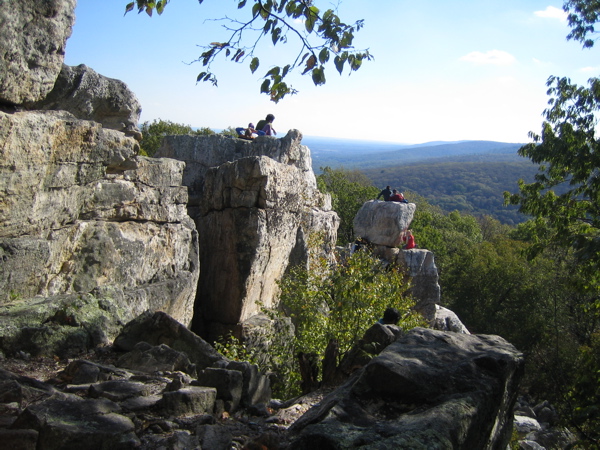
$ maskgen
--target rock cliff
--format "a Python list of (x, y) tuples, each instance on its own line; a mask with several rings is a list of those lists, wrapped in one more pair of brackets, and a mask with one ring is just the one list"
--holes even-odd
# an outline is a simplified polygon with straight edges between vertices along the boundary
[[(256, 315), (261, 305), (274, 306), (278, 281), (290, 264), (307, 263), (315, 241), (327, 253), (335, 242), (338, 220), (327, 197), (318, 192), (308, 149), (301, 145), (301, 134), (294, 129), (281, 139), (261, 137), (251, 142), (219, 136), (205, 137), (180, 136), (166, 139), (157, 159), (137, 156), (139, 104), (123, 83), (100, 76), (86, 67), (68, 68), (61, 61), (73, 21), (74, 0), (7, 0), (0, 12), (0, 353), (29, 360), (48, 354), (54, 364), (94, 348), (96, 356), (120, 353), (103, 365), (84, 360), (72, 361), (51, 385), (0, 369), (0, 440), (9, 447), (31, 448), (229, 448), (247, 440), (257, 427), (251, 420), (230, 421), (225, 415), (246, 407), (245, 415), (263, 416), (260, 430), (273, 429), (287, 442), (284, 428), (303, 407), (294, 402), (268, 419), (269, 381), (250, 363), (229, 361), (186, 327), (194, 320), (196, 329), (209, 336), (263, 326), (264, 318)], [(522, 356), (500, 338), (416, 329), (389, 346), (296, 425), (296, 449), (328, 443), (328, 448), (391, 446), (395, 448), (504, 448), (510, 428), (510, 414), (522, 365)], [(392, 250), (401, 229), (412, 221), (412, 205), (401, 206), (392, 212), (393, 240), (379, 243), (375, 250), (407, 263), (423, 313), (430, 315), (440, 296), (433, 256), (424, 250)]]
[[(105, 129), (96, 122), (77, 120), (69, 113), (52, 111), (0, 114), (0, 237), (0, 258), (2, 262), (0, 285), (2, 300), (0, 320), (5, 351), (9, 343), (23, 338), (18, 330), (24, 326), (38, 328), (41, 335), (69, 332), (68, 320), (78, 327), (131, 319), (147, 309), (167, 311), (183, 323), (190, 324), (199, 270), (197, 232), (186, 211), (187, 193), (181, 183), (183, 164), (173, 160), (137, 157), (138, 143), (120, 132)], [(52, 340), (32, 337), (27, 348), (32, 353), (57, 350), (43, 347)], [(84, 306), (100, 305), (92, 316), (83, 316)], [(58, 314), (65, 317), (66, 322), (52, 319)], [(13, 316), (18, 313), (23, 322), (15, 322)]]
[(320, 239), (326, 252), (331, 250), (335, 242), (339, 223), (338, 215), (331, 210), (330, 199), (318, 191), (311, 163), (310, 151), (301, 144), (302, 134), (296, 130), (290, 130), (285, 137), (278, 139), (265, 136), (249, 141), (218, 136), (201, 137), (185, 136), (170, 136), (165, 139), (156, 155), (178, 159), (186, 162), (183, 181), (190, 191), (190, 212), (199, 231), (201, 273), (195, 308), (194, 329), (210, 339), (233, 331), (239, 335), (245, 321), (260, 312), (260, 307), (275, 307), (278, 293), (277, 283), (290, 264), (307, 263), (310, 240)]
[(187, 212), (187, 189), (181, 185), (184, 165), (179, 161), (138, 157), (137, 126), (140, 111), (139, 102), (123, 82), (106, 78), (82, 66), (71, 68), (63, 65), (65, 42), (70, 34), (74, 18), (75, 0), (9, 1), (0, 9), (0, 350), (8, 354), (19, 352), (68, 356), (111, 341), (122, 323), (147, 310), (163, 310), (185, 324), (190, 325), (199, 271), (197, 231)]

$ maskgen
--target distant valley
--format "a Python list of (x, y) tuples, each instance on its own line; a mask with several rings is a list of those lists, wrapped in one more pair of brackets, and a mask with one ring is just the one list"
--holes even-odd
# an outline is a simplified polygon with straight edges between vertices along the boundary
[(517, 192), (517, 180), (532, 181), (538, 167), (528, 160), (517, 155), (517, 150), (524, 144), (488, 141), (431, 142), (417, 145), (398, 144), (394, 143), (311, 137), (306, 136), (302, 142), (311, 149), (314, 170), (318, 175), (321, 167), (342, 168), (363, 171), (379, 188), (389, 185), (404, 192), (414, 192), (448, 212), (455, 210), (477, 216), (486, 214), (494, 217), (504, 223), (513, 225), (521, 222), (527, 218), (517, 212), (516, 208), (503, 206), (503, 191)]

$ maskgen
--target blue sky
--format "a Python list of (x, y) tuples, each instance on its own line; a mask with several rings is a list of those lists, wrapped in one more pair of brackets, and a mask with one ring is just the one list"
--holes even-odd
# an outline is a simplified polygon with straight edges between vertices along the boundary
[[(85, 64), (103, 75), (124, 81), (140, 100), (143, 108), (141, 122), (160, 118), (199, 127), (223, 128), (256, 122), (270, 112), (276, 116), (275, 127), (281, 137), (288, 129), (296, 128), (306, 135), (413, 143), (441, 140), (493, 140), (509, 142), (529, 142), (528, 131), (540, 132), (543, 112), (547, 105), (546, 81), (550, 75), (566, 76), (581, 84), (599, 73), (598, 49), (582, 50), (580, 43), (565, 40), (569, 30), (562, 11), (562, 3), (533, 0), (380, 0), (374, 3), (363, 0), (343, 0), (337, 4), (339, 16), (347, 22), (364, 19), (364, 28), (356, 35), (354, 43), (357, 48), (368, 48), (375, 58), (350, 75), (339, 75), (332, 66), (326, 72), (327, 84), (316, 88), (310, 79), (297, 73), (289, 82), (301, 92), (275, 104), (259, 91), (262, 76), (272, 64), (285, 64), (296, 55), (294, 44), (273, 46), (268, 38), (260, 47), (261, 66), (255, 74), (250, 73), (247, 60), (243, 65), (221, 61), (212, 67), (219, 79), (218, 88), (206, 83), (196, 84), (196, 77), (203, 69), (200, 63), (189, 64), (201, 54), (201, 45), (226, 39), (223, 22), (205, 19), (227, 17), (248, 18), (249, 8), (237, 11), (237, 0), (205, 0), (200, 6), (196, 0), (172, 0), (162, 16), (131, 13), (123, 15), (127, 0), (78, 0), (73, 34), (67, 43), (65, 63), (69, 65)], [(316, 0), (316, 5), (323, 10), (335, 6), (330, 1)]]

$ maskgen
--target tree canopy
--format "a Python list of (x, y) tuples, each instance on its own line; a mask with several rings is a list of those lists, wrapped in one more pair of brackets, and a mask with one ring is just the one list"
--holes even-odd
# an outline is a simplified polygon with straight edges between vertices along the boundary
[[(220, 56), (237, 63), (247, 63), (251, 72), (255, 73), (260, 67), (260, 59), (258, 55), (257, 46), (261, 40), (270, 38), (273, 44), (294, 42), (298, 50), (290, 53), (287, 61), (281, 64), (270, 68), (264, 73), (260, 92), (269, 95), (272, 101), (277, 102), (289, 94), (294, 94), (298, 91), (288, 84), (286, 77), (299, 68), (304, 76), (309, 73), (315, 86), (326, 84), (325, 68), (332, 63), (341, 75), (346, 68), (351, 72), (358, 70), (361, 66), (363, 61), (373, 59), (368, 49), (358, 50), (353, 46), (354, 34), (363, 27), (363, 19), (350, 24), (343, 22), (333, 9), (320, 10), (312, 0), (236, 0), (238, 9), (245, 9), (250, 13), (246, 20), (226, 19), (229, 36), (228, 40), (211, 42), (203, 47), (203, 51), (196, 61), (201, 63), (205, 69), (197, 75), (197, 82), (210, 82), (217, 86), (217, 77), (211, 70), (211, 64)], [(137, 0), (126, 3), (125, 14), (137, 8), (138, 13), (146, 12), (150, 17), (155, 10), (160, 16), (170, 0)], [(298, 20), (303, 21), (301, 26), (295, 25)], [(204, 0), (197, 0), (201, 5)]]
[[(506, 202), (520, 206), (521, 212), (547, 221), (552, 231), (548, 236), (547, 242), (555, 245), (573, 247), (580, 262), (590, 263), (595, 273), (600, 265), (600, 153), (600, 143), (595, 135), (600, 109), (600, 78), (590, 78), (587, 87), (574, 84), (568, 77), (551, 76), (548, 80), (549, 107), (544, 111), (545, 120), (540, 134), (530, 132), (533, 142), (520, 148), (519, 154), (541, 165), (533, 183), (519, 182), (519, 194), (504, 193)], [(589, 36), (594, 32), (594, 24), (599, 20), (600, 2), (593, 0), (567, 0), (564, 7), (569, 13), (569, 20), (572, 30), (568, 37), (584, 42), (584, 47), (591, 47), (593, 43)]]

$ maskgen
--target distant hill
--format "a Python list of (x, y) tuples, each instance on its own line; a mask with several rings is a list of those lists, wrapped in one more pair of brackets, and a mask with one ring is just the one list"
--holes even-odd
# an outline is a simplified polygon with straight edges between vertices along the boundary
[(389, 185), (401, 191), (412, 191), (424, 197), (432, 204), (437, 205), (447, 212), (455, 210), (472, 215), (489, 215), (506, 224), (515, 225), (527, 219), (519, 213), (515, 207), (507, 207), (503, 205), (503, 191), (518, 192), (517, 180), (522, 179), (531, 183), (538, 166), (523, 158), (517, 159), (472, 161), (460, 160), (467, 157), (461, 157), (456, 160), (447, 159), (372, 169), (362, 170), (378, 186), (383, 187)]
[(538, 167), (527, 159), (518, 156), (517, 150), (524, 144), (487, 141), (432, 142), (414, 145), (304, 137), (303, 143), (311, 149), (314, 173), (320, 173), (319, 168), (327, 166), (334, 168), (358, 169), (365, 173), (378, 188), (389, 185), (402, 191), (412, 191), (424, 197), (430, 202), (449, 212), (455, 210), (474, 215), (490, 215), (504, 223), (513, 225), (523, 221), (527, 218), (516, 211), (516, 207), (504, 207), (503, 202), (503, 191), (514, 192), (518, 191), (517, 180), (522, 179), (531, 182)]
[(459, 156), (467, 156), (472, 157), (476, 155), (484, 157), (491, 155), (509, 155), (517, 158), (516, 152), (523, 144), (488, 141), (429, 142), (415, 145), (372, 141), (360, 141), (345, 139), (321, 138), (305, 136), (302, 143), (310, 148), (313, 161), (313, 168), (317, 174), (320, 168), (328, 166), (334, 168), (338, 167), (366, 169), (422, 161), (430, 159), (447, 158), (453, 158)]

